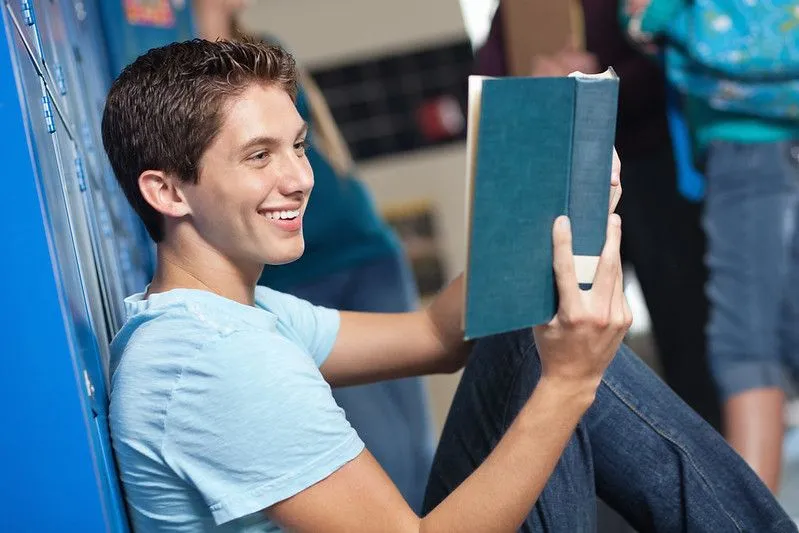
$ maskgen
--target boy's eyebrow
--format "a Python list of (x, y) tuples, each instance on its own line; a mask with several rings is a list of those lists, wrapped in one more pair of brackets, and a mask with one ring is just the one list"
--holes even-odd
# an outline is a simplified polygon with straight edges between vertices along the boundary
[[(245, 152), (256, 146), (264, 146), (271, 147), (279, 145), (281, 141), (278, 138), (270, 136), (256, 136), (247, 141), (240, 149), (241, 152)], [(307, 122), (303, 121), (302, 125), (299, 129), (295, 137), (297, 139), (303, 137), (307, 134), (309, 127)]]

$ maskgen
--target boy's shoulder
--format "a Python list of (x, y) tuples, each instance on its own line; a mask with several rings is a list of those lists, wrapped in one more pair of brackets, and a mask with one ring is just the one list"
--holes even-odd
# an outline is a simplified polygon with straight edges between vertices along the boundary
[(336, 311), (315, 306), (302, 299), (264, 287), (257, 287), (255, 295), (255, 306), (245, 305), (209, 292), (190, 289), (177, 289), (147, 296), (142, 293), (133, 295), (125, 299), (127, 321), (114, 339), (111, 346), (111, 371), (114, 376), (120, 366), (162, 366), (166, 360), (170, 367), (178, 366), (202, 352), (213, 351), (216, 346), (228, 349), (238, 339), (256, 338), (260, 347), (281, 346), (285, 352), (287, 341), (319, 363), (328, 354), (338, 330), (338, 315)]
[(147, 296), (143, 293), (134, 294), (125, 299), (126, 322), (112, 342), (112, 360), (123, 352), (132, 348), (159, 351), (163, 347), (173, 353), (181, 351), (179, 347), (196, 349), (221, 337), (244, 331), (274, 332), (277, 316), (264, 308), (247, 306), (206, 291), (190, 289), (174, 289), (169, 291)]
[[(234, 383), (265, 376), (267, 368), (272, 375), (290, 375), (316, 371), (318, 355), (310, 350), (305, 336), (294, 333), (294, 323), (302, 324), (303, 320), (292, 316), (307, 302), (266, 289), (257, 291), (256, 306), (248, 306), (205, 291), (186, 289), (177, 289), (150, 295), (136, 294), (126, 298), (127, 321), (111, 343), (111, 410), (116, 422), (114, 429), (117, 433), (148, 425), (147, 417), (142, 418), (142, 413), (166, 413), (166, 406), (173, 404), (176, 387), (196, 389), (199, 383), (214, 381)], [(332, 341), (324, 344), (332, 346)]]

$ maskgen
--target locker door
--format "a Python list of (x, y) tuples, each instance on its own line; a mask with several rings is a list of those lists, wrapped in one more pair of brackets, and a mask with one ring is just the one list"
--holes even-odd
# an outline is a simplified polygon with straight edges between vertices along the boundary
[[(19, 463), (35, 465), (7, 478), (35, 482), (39, 490), (31, 493), (41, 497), (24, 503), (43, 506), (42, 512), (23, 515), (19, 510), (1, 514), (9, 527), (0, 526), (0, 530), (21, 531), (77, 530), (127, 532), (127, 527), (107, 431), (106, 377), (109, 340), (121, 320), (116, 310), (124, 289), (116, 258), (116, 244), (107, 205), (119, 192), (106, 186), (96, 150), (93, 163), (87, 164), (89, 148), (96, 149), (98, 118), (92, 119), (81, 80), (96, 77), (103, 71), (100, 63), (84, 63), (81, 77), (76, 59), (81, 53), (70, 33), (80, 26), (67, 19), (75, 14), (56, 1), (18, 2), (4, 1), (3, 18), (6, 40), (1, 50), (4, 81), (16, 81), (18, 93), (0, 92), (3, 105), (16, 104), (18, 123), (16, 141), (27, 139), (30, 157), (26, 168), (24, 154), (16, 151), (19, 183), (34, 182), (40, 209), (29, 209), (19, 216), (35, 234), (40, 229), (52, 270), (54, 290), (39, 301), (31, 301), (23, 290), (17, 296), (22, 309), (47, 304), (60, 311), (62, 320), (36, 324), (42, 332), (49, 331), (54, 341), (37, 345), (34, 330), (13, 336), (7, 350), (19, 367), (12, 387), (0, 387), (6, 393), (29, 381), (35, 387), (26, 393), (42, 406), (19, 423), (31, 445), (7, 443), (17, 456), (28, 453)], [(35, 422), (70, 406), (69, 416), (58, 421), (72, 423), (54, 436), (53, 428)], [(25, 259), (12, 257), (5, 267), (9, 273)], [(86, 487), (78, 491), (73, 479), (80, 479)], [(25, 254), (30, 242), (14, 253)], [(68, 491), (60, 485), (73, 478)], [(61, 328), (63, 343), (55, 342)], [(87, 48), (85, 57), (98, 57)], [(35, 321), (27, 320), (23, 326), (30, 328)], [(71, 457), (76, 460), (63, 465)]]
[(110, 531), (104, 495), (98, 487), (95, 446), (89, 432), (90, 408), (82, 378), (84, 369), (77, 354), (90, 349), (93, 335), (84, 333), (88, 317), (62, 190), (65, 169), (56, 156), (54, 134), (56, 126), (52, 100), (35, 59), (38, 38), (35, 25), (26, 22), (30, 6), (17, 1), (3, 0), (3, 38), (0, 47), (0, 116), (3, 126), (5, 189), (10, 195), (0, 217), (5, 236), (4, 253), (0, 274), (5, 282), (8, 310), (1, 320), (5, 327), (1, 346), (5, 370), (0, 379), (0, 400), (5, 411), (3, 419), (4, 438), (0, 440), (4, 471), (0, 479), (6, 508), (0, 515), (0, 531)]
[[(97, 2), (62, 0), (65, 12), (72, 8), (75, 16), (65, 18), (73, 47), (73, 58), (76, 75), (83, 85), (78, 97), (84, 101), (81, 107), (86, 112), (86, 121), (79, 120), (80, 133), (86, 152), (88, 171), (96, 182), (96, 190), (103, 190), (102, 198), (97, 199), (98, 216), (102, 215), (101, 228), (108, 254), (114, 259), (108, 267), (116, 270), (113, 276), (120, 276), (116, 283), (121, 286), (121, 297), (113, 300), (118, 306), (117, 315), (123, 319), (122, 297), (141, 290), (149, 280), (154, 267), (154, 248), (142, 225), (129, 206), (117, 184), (103, 151), (100, 133), (100, 121), (106, 94), (111, 82), (105, 45)], [(114, 331), (121, 327), (121, 323), (114, 323)], [(79, 3), (80, 9), (75, 8)]]

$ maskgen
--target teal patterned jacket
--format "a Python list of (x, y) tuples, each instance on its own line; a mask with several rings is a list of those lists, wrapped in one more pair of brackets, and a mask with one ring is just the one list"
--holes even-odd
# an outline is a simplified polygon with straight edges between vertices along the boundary
[(704, 100), (712, 109), (779, 119), (799, 119), (799, 0), (652, 0), (648, 8), (637, 16), (629, 17), (624, 13), (624, 1), (621, 7), (623, 23), (634, 40), (644, 43), (659, 37), (666, 39), (665, 66), (669, 80), (684, 94)]

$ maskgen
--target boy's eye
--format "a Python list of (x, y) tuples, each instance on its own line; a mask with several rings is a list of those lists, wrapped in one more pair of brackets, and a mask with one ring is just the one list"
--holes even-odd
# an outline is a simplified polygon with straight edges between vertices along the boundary
[(255, 154), (253, 154), (250, 158), (251, 160), (260, 161), (265, 160), (268, 156), (268, 152), (264, 151), (262, 151)]
[(307, 149), (309, 145), (309, 144), (306, 140), (302, 140), (302, 141), (297, 142), (294, 146), (295, 151), (297, 151), (299, 155), (303, 155)]

